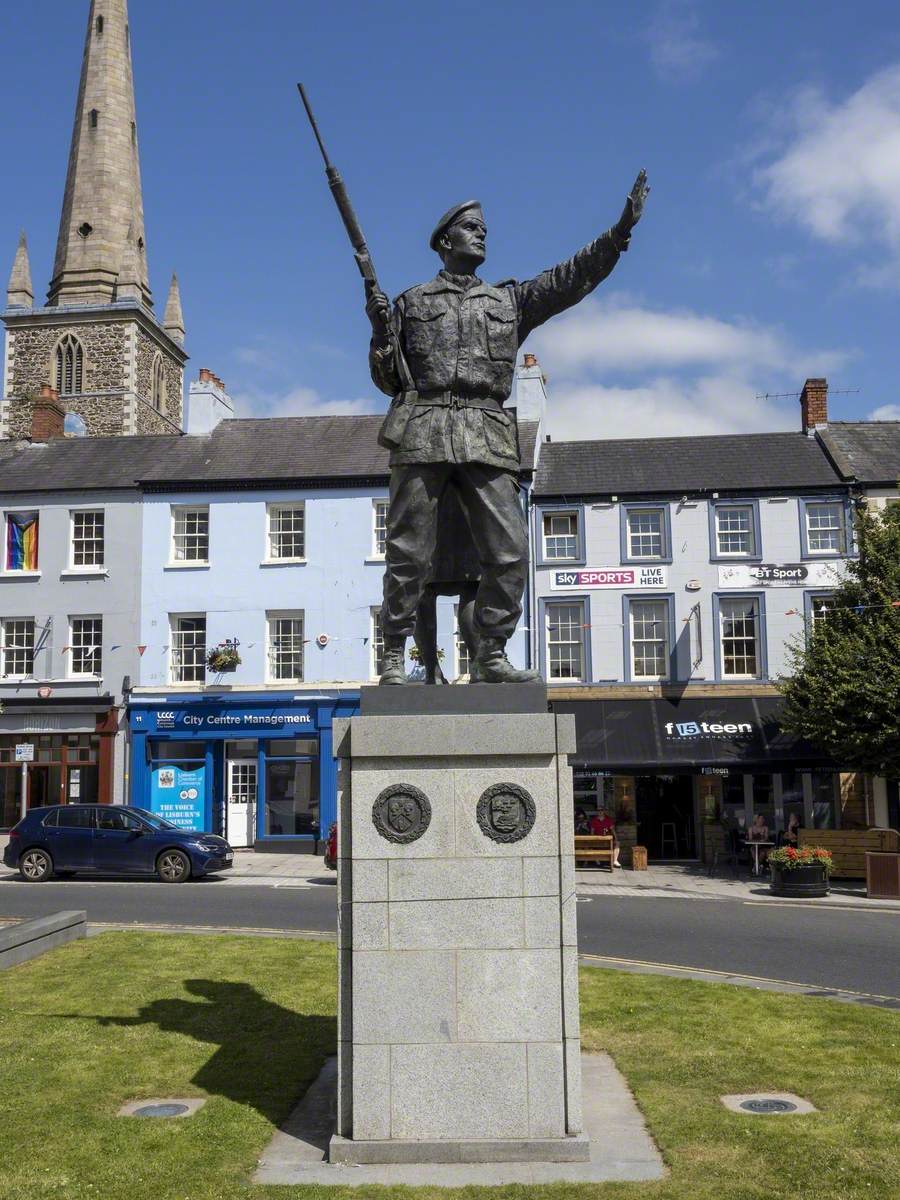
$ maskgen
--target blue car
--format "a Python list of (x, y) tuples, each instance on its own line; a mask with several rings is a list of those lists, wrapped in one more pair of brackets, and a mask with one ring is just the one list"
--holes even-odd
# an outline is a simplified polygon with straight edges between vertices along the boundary
[(233, 867), (233, 850), (224, 837), (180, 829), (149, 811), (129, 806), (73, 804), (32, 809), (11, 831), (2, 859), (7, 867), (18, 869), (24, 881), (41, 883), (55, 875), (66, 878), (82, 872), (109, 874), (155, 875), (165, 883), (176, 883)]

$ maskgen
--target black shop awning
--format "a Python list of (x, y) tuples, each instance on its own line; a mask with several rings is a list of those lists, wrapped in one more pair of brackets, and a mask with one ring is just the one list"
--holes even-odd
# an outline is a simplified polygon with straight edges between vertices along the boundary
[(571, 761), (574, 766), (621, 770), (666, 771), (711, 767), (778, 769), (806, 768), (833, 769), (835, 765), (805, 741), (784, 730), (780, 723), (781, 699), (765, 697), (735, 697), (717, 699), (579, 700), (551, 701), (553, 712), (575, 714), (577, 750)]

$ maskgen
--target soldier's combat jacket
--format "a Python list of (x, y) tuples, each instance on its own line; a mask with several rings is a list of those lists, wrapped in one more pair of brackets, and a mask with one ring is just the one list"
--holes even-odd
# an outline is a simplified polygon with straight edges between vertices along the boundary
[[(442, 270), (433, 281), (406, 290), (395, 302), (393, 319), (419, 398), (407, 424), (400, 446), (391, 453), (391, 465), (477, 462), (514, 471), (518, 470), (519, 452), (515, 423), (502, 407), (511, 394), (518, 348), (533, 329), (583, 299), (611, 272), (628, 240), (610, 230), (569, 259), (526, 282), (509, 281), (492, 287), (475, 276), (456, 276)], [(370, 366), (375, 386), (392, 397), (402, 390), (393, 355), (371, 345)]]

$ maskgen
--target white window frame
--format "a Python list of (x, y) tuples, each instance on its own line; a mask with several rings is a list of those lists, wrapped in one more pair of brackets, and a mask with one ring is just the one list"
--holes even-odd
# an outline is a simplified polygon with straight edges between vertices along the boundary
[[(209, 505), (171, 505), (170, 566), (181, 567), (203, 567), (209, 565), (210, 534), (211, 525), (210, 510)], [(206, 514), (206, 558), (187, 558), (178, 556), (178, 538), (201, 537), (199, 533), (178, 533), (178, 524), (180, 519), (185, 518), (190, 514)]]
[[(274, 564), (297, 563), (306, 562), (306, 544), (307, 532), (305, 502), (271, 502), (266, 505), (266, 529), (265, 562)], [(274, 522), (283, 512), (300, 513), (302, 518), (302, 544), (303, 553), (299, 555), (280, 555), (274, 553), (276, 537), (281, 535), (281, 531), (276, 532), (274, 528)], [(292, 530), (287, 536), (292, 536), (296, 531)]]
[[(304, 648), (305, 632), (305, 610), (274, 610), (266, 612), (266, 670), (268, 683), (302, 683), (304, 679), (306, 657)], [(276, 627), (279, 621), (299, 622), (299, 649), (300, 669), (299, 674), (278, 674), (276, 669), (277, 659), (280, 648), (277, 644), (284, 636)], [(294, 632), (288, 636), (295, 641), (298, 635)], [(289, 656), (294, 656), (298, 651), (293, 647)]]
[[(627, 508), (625, 513), (626, 547), (628, 561), (661, 561), (667, 557), (665, 510), (660, 506), (647, 505), (643, 506), (634, 505)], [(639, 518), (645, 515), (655, 516), (659, 523), (657, 532), (643, 530), (633, 531), (632, 526), (632, 518)], [(639, 553), (635, 547), (635, 538), (657, 537), (659, 541), (659, 551), (648, 553)]]
[[(207, 613), (202, 612), (183, 612), (169, 614), (170, 629), (169, 674), (171, 684), (183, 684), (204, 685), (206, 681), (206, 665), (208, 629)], [(199, 679), (185, 679), (180, 677), (184, 666), (182, 657), (183, 647), (179, 640), (178, 623), (183, 620), (204, 621), (203, 643), (200, 647), (199, 663), (202, 667)], [(198, 648), (195, 645), (190, 648), (194, 651)]]
[[(587, 658), (585, 620), (585, 605), (583, 600), (547, 601), (545, 608), (544, 634), (546, 673), (547, 683), (566, 682), (584, 682), (585, 678)], [(568, 626), (579, 630), (580, 671), (576, 674), (566, 675), (553, 673), (551, 646), (569, 645), (574, 646), (576, 643), (574, 639), (563, 641), (551, 641), (551, 635), (554, 627), (559, 628), (560, 624), (555, 615), (563, 608), (570, 608), (576, 611), (577, 619), (574, 625), (569, 621)]]
[[(843, 501), (824, 501), (806, 500), (804, 504), (805, 548), (807, 556), (834, 557), (844, 555), (847, 551), (846, 509)], [(822, 510), (825, 509), (835, 509), (837, 516), (837, 524), (813, 529), (810, 523), (810, 516), (813, 510)], [(813, 536), (824, 532), (828, 533), (836, 531), (838, 544), (836, 547), (814, 547), (812, 543)]]
[[(69, 617), (68, 658), (68, 678), (101, 678), (103, 666), (103, 617), (99, 614), (77, 614)], [(75, 627), (80, 623), (89, 621), (99, 623), (99, 640), (95, 630), (93, 640), (88, 644), (78, 643), (80, 635)], [(77, 650), (89, 650), (85, 656), (93, 664), (90, 670), (75, 671)]]
[[(0, 620), (0, 665), (2, 676), (8, 679), (23, 679), (34, 676), (35, 658), (35, 649), (37, 642), (37, 629), (35, 617), (5, 617)], [(16, 654), (21, 653), (30, 654), (30, 667), (26, 658), (24, 671), (9, 671), (8, 656), (11, 651)], [(16, 644), (11, 647), (9, 641), (11, 626), (30, 626), (30, 646), (27, 635), (20, 637), (24, 630), (16, 632)]]
[[(372, 500), (372, 539), (371, 558), (383, 561), (385, 557), (385, 548), (387, 529), (387, 514), (390, 500), (383, 498)], [(379, 522), (379, 516), (383, 514), (383, 520)]]
[[(669, 680), (671, 672), (670, 617), (670, 606), (668, 598), (654, 597), (629, 597), (628, 610), (628, 639), (630, 662), (630, 675), (632, 680), (636, 682)], [(635, 638), (635, 616), (636, 612), (651, 605), (658, 605), (662, 611), (662, 618), (652, 623), (661, 628), (661, 636)], [(662, 645), (663, 671), (656, 673), (642, 673), (637, 670), (636, 644)]]
[[(579, 548), (580, 544), (579, 529), (580, 512), (576, 509), (568, 510), (558, 510), (548, 509), (541, 512), (541, 536), (542, 558), (544, 563), (571, 562), (579, 557)], [(548, 526), (552, 527), (552, 522), (559, 518), (569, 518), (573, 523), (573, 529), (571, 533), (559, 534), (548, 532)], [(548, 547), (549, 542), (559, 540), (564, 538), (573, 542), (571, 553), (550, 553)]]
[[(752, 559), (758, 556), (760, 550), (757, 545), (756, 522), (754, 507), (751, 503), (734, 503), (716, 504), (714, 513), (715, 545), (716, 557), (723, 559)], [(723, 514), (733, 512), (738, 510), (746, 512), (748, 517), (748, 530), (721, 530), (720, 519)], [(747, 533), (749, 540), (749, 549), (743, 550), (723, 549), (721, 541), (723, 533), (726, 535)]]
[[(102, 508), (80, 508), (70, 510), (69, 543), (69, 570), (80, 572), (105, 571), (106, 527), (106, 511)], [(92, 542), (100, 541), (100, 562), (76, 563), (76, 523), (78, 518), (92, 515), (101, 517), (101, 535), (99, 539), (95, 537), (84, 540)]]
[[(761, 678), (763, 673), (762, 617), (762, 605), (759, 597), (739, 596), (720, 596), (718, 606), (720, 671), (722, 680), (749, 680)], [(729, 605), (750, 604), (753, 609), (752, 619), (754, 630), (754, 649), (755, 671), (751, 673), (726, 672), (726, 649), (725, 626), (726, 616), (725, 610)], [(730, 641), (747, 640), (744, 638), (731, 638)]]
[(370, 609), (370, 635), (369, 639), (370, 651), (370, 658), (369, 667), (371, 680), (379, 678), (382, 672), (382, 663), (384, 652), (384, 638), (381, 623), (381, 607), (377, 606)]

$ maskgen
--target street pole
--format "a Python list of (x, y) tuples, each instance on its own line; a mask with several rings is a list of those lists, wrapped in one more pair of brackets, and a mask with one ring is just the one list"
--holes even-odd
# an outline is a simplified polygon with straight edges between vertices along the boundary
[(24, 760), (21, 765), (22, 770), (21, 779), (21, 809), (20, 816), (22, 820), (27, 816), (28, 769), (28, 764)]

